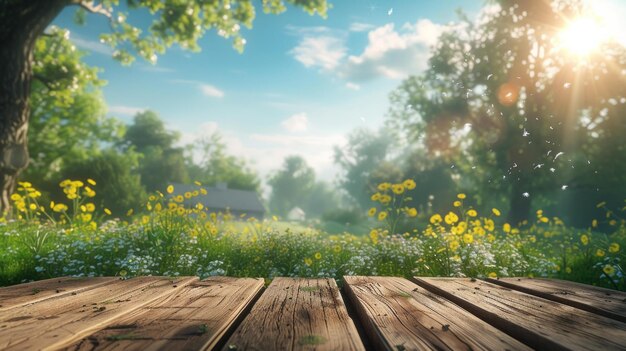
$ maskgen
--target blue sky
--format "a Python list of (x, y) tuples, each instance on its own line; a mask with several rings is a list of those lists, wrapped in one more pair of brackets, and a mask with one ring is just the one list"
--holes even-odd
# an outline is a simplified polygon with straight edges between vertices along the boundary
[[(103, 93), (111, 115), (128, 122), (137, 111), (148, 108), (157, 111), (170, 128), (181, 132), (184, 144), (217, 130), (223, 135), (231, 153), (248, 158), (263, 177), (280, 166), (285, 156), (295, 154), (305, 157), (321, 179), (332, 180), (337, 171), (332, 162), (333, 145), (344, 145), (347, 133), (359, 127), (377, 128), (382, 125), (388, 106), (388, 95), (408, 75), (418, 73), (425, 67), (429, 49), (445, 26), (458, 18), (454, 10), (461, 8), (472, 17), (485, 4), (481, 1), (335, 1), (326, 20), (291, 7), (279, 16), (263, 14), (259, 9), (252, 30), (242, 30), (247, 43), (244, 53), (240, 54), (232, 48), (231, 43), (211, 31), (200, 41), (201, 53), (186, 52), (175, 46), (159, 58), (156, 66), (140, 60), (128, 68), (110, 58), (110, 49), (98, 42), (98, 35), (107, 31), (108, 26), (104, 18), (93, 15), (88, 17), (86, 27), (73, 24), (74, 8), (67, 8), (53, 23), (71, 30), (71, 38), (78, 47), (91, 53), (85, 59), (88, 63), (102, 68), (101, 77), (108, 81)], [(130, 12), (127, 22), (141, 26), (149, 23), (136, 13)]]

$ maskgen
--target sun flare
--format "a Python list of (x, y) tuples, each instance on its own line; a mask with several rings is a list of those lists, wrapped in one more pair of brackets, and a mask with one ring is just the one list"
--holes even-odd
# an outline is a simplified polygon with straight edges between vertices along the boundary
[(601, 44), (609, 39), (610, 35), (607, 29), (599, 20), (589, 17), (580, 17), (570, 22), (560, 35), (560, 40), (561, 46), (577, 56), (586, 56), (593, 52)]

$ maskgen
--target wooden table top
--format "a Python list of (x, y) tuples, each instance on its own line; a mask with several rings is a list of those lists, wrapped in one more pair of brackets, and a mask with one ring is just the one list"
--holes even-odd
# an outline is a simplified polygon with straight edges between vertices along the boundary
[(486, 279), (413, 277), (415, 278), (346, 276), (340, 290), (333, 279), (277, 278), (265, 289), (263, 279), (218, 277), (199, 280), (195, 277), (140, 277), (123, 280), (113, 277), (81, 278), (58, 278), (0, 288), (0, 350), (360, 350), (626, 350), (626, 293), (559, 280), (520, 278)]

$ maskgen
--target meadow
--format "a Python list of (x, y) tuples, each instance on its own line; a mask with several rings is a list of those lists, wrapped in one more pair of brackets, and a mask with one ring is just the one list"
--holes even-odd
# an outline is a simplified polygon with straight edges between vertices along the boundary
[(344, 275), (499, 277), (514, 276), (553, 277), (624, 290), (626, 286), (622, 265), (626, 243), (626, 222), (623, 217), (626, 207), (614, 210), (599, 202), (597, 207), (606, 209), (606, 216), (592, 221), (586, 229), (570, 227), (560, 219), (538, 210), (534, 219), (514, 226), (504, 221), (499, 209), (493, 208), (487, 214), (465, 205), (467, 195), (461, 194), (451, 201), (451, 212), (422, 214), (407, 205), (416, 183), (410, 179), (398, 184), (382, 183), (371, 197), (372, 205), (368, 212), (370, 232), (330, 235), (312, 225), (287, 223), (275, 217), (261, 221), (243, 216), (235, 218), (228, 213), (211, 213), (199, 203), (188, 209), (182, 203), (208, 191), (198, 183), (195, 191), (173, 197), (173, 186), (151, 195), (143, 208), (131, 210), (121, 220), (108, 209), (95, 205), (97, 183), (93, 180), (64, 180), (60, 185), (66, 198), (64, 202), (44, 204), (40, 192), (29, 183), (23, 181), (12, 196), (13, 212), (6, 218), (0, 218), (0, 286), (60, 276), (119, 276), (125, 278), (142, 275), (160, 275), (171, 276), (194, 275), (202, 278), (215, 275), (262, 277), (269, 279), (279, 276), (302, 277), (331, 277), (339, 280)]

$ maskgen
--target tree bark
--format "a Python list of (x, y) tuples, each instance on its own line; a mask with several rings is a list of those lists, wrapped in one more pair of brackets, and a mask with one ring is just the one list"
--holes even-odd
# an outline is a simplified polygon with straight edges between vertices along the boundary
[(48, 0), (44, 1), (30, 0), (1, 0), (0, 5), (0, 217), (8, 212), (11, 206), (10, 196), (14, 191), (19, 173), (26, 168), (29, 160), (27, 144), (28, 121), (30, 112), (29, 103), (30, 88), (32, 77), (32, 69), (33, 51), (36, 40), (43, 32), (48, 25), (70, 2), (69, 0)]

